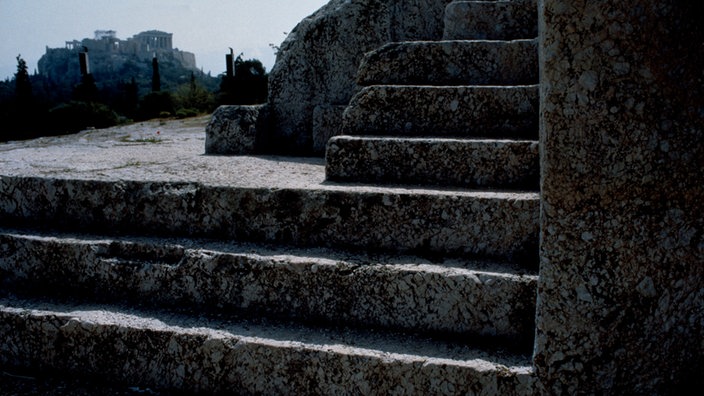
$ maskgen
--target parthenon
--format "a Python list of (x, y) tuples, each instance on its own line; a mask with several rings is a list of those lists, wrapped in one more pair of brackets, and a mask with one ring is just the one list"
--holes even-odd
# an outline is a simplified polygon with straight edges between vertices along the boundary
[[(141, 59), (151, 59), (155, 54), (172, 53), (187, 67), (195, 69), (195, 57), (192, 53), (181, 51), (173, 47), (173, 33), (170, 33), (157, 30), (152, 30), (141, 32), (125, 40), (121, 40), (117, 36), (116, 30), (95, 30), (93, 38), (86, 38), (82, 40), (73, 40), (65, 42), (65, 48), (69, 50), (81, 50), (85, 48), (90, 52), (101, 52), (114, 54), (135, 55)], [(47, 47), (47, 51), (51, 50)]]

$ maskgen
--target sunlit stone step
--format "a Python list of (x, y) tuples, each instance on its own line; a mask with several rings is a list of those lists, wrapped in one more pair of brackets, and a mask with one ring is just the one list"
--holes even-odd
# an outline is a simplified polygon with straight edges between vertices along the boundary
[(418, 252), (435, 252), (447, 255), (514, 257), (526, 254), (535, 255), (538, 237), (539, 197), (536, 192), (514, 192), (350, 186), (321, 183), (316, 185), (298, 184), (291, 180), (260, 180), (256, 187), (201, 183), (195, 178), (191, 181), (78, 179), (55, 177), (0, 176), (0, 220), (4, 225), (37, 226), (73, 231), (114, 234), (119, 233), (164, 236), (210, 237), (227, 240), (279, 243), (297, 246), (317, 246), (363, 249), (369, 251)]
[(42, 372), (53, 372), (65, 377), (101, 379), (106, 382), (119, 383), (166, 392), (217, 394), (392, 394), (472, 393), (529, 395), (535, 392), (535, 379), (529, 356), (484, 348), (477, 349), (406, 334), (398, 335), (368, 331), (307, 327), (257, 321), (209, 319), (200, 314), (154, 312), (111, 305), (89, 305), (73, 303), (48, 303), (0, 298), (0, 364), (6, 367), (41, 368)]
[(0, 230), (0, 286), (6, 291), (38, 293), (47, 296), (79, 296), (85, 301), (126, 302), (143, 306), (181, 308), (210, 313), (285, 318), (304, 323), (324, 323), (403, 330), (462, 334), (467, 339), (477, 336), (496, 336), (529, 347), (532, 333), (536, 288), (535, 263), (516, 263), (436, 258), (432, 260), (411, 256), (367, 255), (321, 249), (287, 249), (248, 244), (225, 243), (208, 240), (96, 236), (30, 232), (21, 230)]

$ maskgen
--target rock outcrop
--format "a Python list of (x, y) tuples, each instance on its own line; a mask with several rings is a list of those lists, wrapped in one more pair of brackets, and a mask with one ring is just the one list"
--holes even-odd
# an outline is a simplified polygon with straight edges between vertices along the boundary
[(266, 138), (261, 147), (264, 151), (302, 155), (309, 154), (322, 155), (328, 138), (340, 133), (342, 106), (346, 106), (352, 97), (360, 88), (356, 82), (357, 69), (364, 54), (389, 42), (415, 40), (432, 40), (441, 38), (443, 33), (443, 11), (449, 0), (333, 0), (297, 25), (282, 44), (275, 65), (270, 74), (268, 107), (269, 111), (269, 130), (259, 133)]
[(209, 123), (206, 128), (208, 131), (205, 145), (207, 154), (246, 154), (256, 151), (257, 137), (257, 131), (265, 130), (265, 126), (258, 124), (265, 121), (266, 117), (262, 116), (266, 110), (266, 106), (262, 105), (253, 105), (249, 106), (221, 106), (214, 113)]

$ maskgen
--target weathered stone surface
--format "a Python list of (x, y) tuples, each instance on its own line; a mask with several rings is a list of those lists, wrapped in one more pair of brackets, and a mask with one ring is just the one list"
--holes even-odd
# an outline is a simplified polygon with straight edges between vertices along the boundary
[(538, 89), (536, 85), (520, 86), (460, 86), (446, 87), (382, 85), (367, 87), (353, 98), (343, 116), (343, 126), (345, 134), (358, 135), (436, 136), (489, 137), (503, 138), (508, 137), (526, 139), (536, 139), (538, 129)]
[(533, 393), (535, 382), (532, 370), (527, 364), (528, 357), (485, 352), (405, 335), (399, 336), (347, 331), (328, 332), (304, 327), (275, 325), (257, 322), (210, 320), (106, 306), (64, 305), (38, 304), (20, 300), (2, 299), (0, 305), (0, 364), (42, 367), (45, 371), (57, 371), (78, 376), (94, 376), (156, 389), (213, 394), (249, 393), (254, 394), (365, 394), (373, 393), (436, 394), (489, 394), (526, 395)]
[[(450, 260), (434, 263), (417, 257), (369, 256), (322, 250), (273, 249), (268, 247), (197, 240), (175, 240), (152, 238), (100, 238), (88, 236), (27, 234), (20, 231), (0, 230), (0, 284), (5, 291), (41, 290), (41, 294), (82, 296), (83, 300), (106, 301), (118, 300), (153, 306), (188, 308), (204, 312), (251, 314), (258, 316), (284, 317), (309, 322), (325, 322), (421, 331), (460, 333), (470, 339), (472, 335), (499, 336), (524, 341), (532, 340), (536, 276), (522, 274), (528, 269), (490, 262)], [(531, 344), (522, 344), (527, 351)]]
[(457, 254), (463, 253), (491, 256), (510, 256), (532, 252), (537, 241), (538, 211), (538, 193), (419, 190), (384, 188), (366, 189), (329, 185), (322, 188), (294, 189), (271, 186), (267, 188), (240, 188), (221, 185), (206, 185), (195, 180), (188, 182), (126, 181), (122, 180), (104, 181), (57, 178), (9, 177), (1, 176), (0, 181), (0, 219), (6, 223), (29, 224), (58, 227), (69, 230), (89, 230), (102, 233), (129, 232), (164, 235), (202, 236), (249, 241), (261, 241), (310, 246), (330, 246), (403, 251), (430, 251)]
[(92, 378), (61, 375), (45, 371), (41, 372), (31, 371), (18, 367), (9, 367), (5, 366), (0, 374), (0, 389), (7, 395), (87, 396), (99, 395), (104, 396), (121, 396), (141, 394), (149, 394), (155, 396), (162, 395), (159, 391), (146, 387), (141, 387), (134, 384), (108, 382), (102, 378)]
[(324, 154), (327, 142), (332, 137), (342, 133), (342, 118), (346, 105), (338, 106), (325, 105), (315, 106), (313, 117), (313, 148), (314, 154), (319, 155)]
[(702, 388), (704, 365), (704, 216), (704, 161), (704, 85), (702, 81), (704, 33), (702, 2), (660, 1), (602, 1), (543, 0), (542, 5), (542, 107), (542, 246), (535, 362), (547, 394), (679, 394)]
[[(111, 302), (122, 300), (141, 306), (191, 308), (186, 318), (142, 312), (127, 314), (109, 307), (48, 308), (38, 315), (28, 303), (11, 304), (11, 315), (0, 315), (0, 364), (61, 373), (71, 377), (87, 375), (148, 387), (208, 393), (239, 391), (270, 393), (330, 393), (388, 391), (428, 392), (432, 391), (529, 394), (535, 384), (527, 355), (506, 361), (504, 352), (476, 351), (462, 346), (482, 335), (514, 339), (524, 351), (530, 336), (535, 275), (534, 245), (537, 241), (537, 194), (346, 186), (324, 182), (323, 162), (312, 158), (202, 156), (204, 119), (171, 121), (164, 125), (157, 122), (1, 145), (0, 223), (53, 227), (52, 235), (5, 233), (0, 243), (1, 293), (18, 292)], [(192, 240), (186, 242), (140, 237), (114, 237), (123, 232), (160, 235), (179, 234), (262, 240), (290, 244), (417, 250), (423, 257), (364, 255), (308, 249), (278, 248)], [(314, 322), (316, 327), (284, 326), (262, 322), (204, 322), (197, 319), (209, 311), (225, 317), (269, 316)], [(446, 257), (466, 253), (466, 248), (479, 255), (531, 255), (510, 265)], [(462, 339), (441, 345), (418, 338), (412, 332), (453, 333)], [(84, 231), (94, 229), (113, 236), (91, 237), (55, 234), (61, 228)], [(355, 333), (344, 328), (348, 325), (377, 328), (372, 332)], [(411, 331), (400, 336), (389, 333), (389, 327)], [(470, 240), (472, 235), (487, 235), (490, 239)], [(505, 227), (516, 215), (520, 223)]]
[[(324, 166), (320, 159), (230, 156), (202, 156), (203, 131), (201, 122), (189, 128), (170, 131), (156, 122), (136, 126), (131, 136), (125, 127), (0, 146), (2, 173), (0, 180), (0, 220), (6, 225), (10, 220), (78, 229), (85, 228), (101, 232), (133, 232), (163, 235), (196, 235), (308, 245), (360, 247), (367, 249), (420, 250), (505, 256), (531, 249), (537, 240), (539, 194), (350, 186), (325, 183)], [(160, 142), (143, 139), (139, 127), (152, 134), (161, 127)], [(514, 228), (512, 218), (521, 219)]]
[(376, 50), (366, 54), (362, 61), (358, 74), (358, 84), (363, 85), (391, 85), (395, 84), (414, 85), (517, 85), (536, 84), (538, 80), (538, 59), (537, 40), (527, 40), (503, 41), (494, 40), (458, 41), (434, 41), (390, 43)]
[[(442, 18), (444, 7), (451, 0), (332, 0), (317, 12), (300, 22), (281, 45), (275, 65), (270, 74), (269, 104), (272, 110), (271, 138), (274, 144), (273, 150), (289, 153), (312, 153), (314, 140), (320, 141), (324, 137), (312, 137), (313, 114), (316, 107), (346, 105), (358, 89), (355, 79), (360, 60), (365, 53), (393, 41), (440, 39), (442, 32)], [(340, 134), (326, 132), (331, 135)]]
[(443, 39), (448, 40), (479, 39), (498, 40), (528, 39), (538, 37), (538, 11), (537, 0), (512, 0), (510, 1), (455, 1), (447, 5), (444, 16), (444, 28)]
[(261, 105), (253, 106), (220, 106), (213, 114), (206, 128), (206, 135), (205, 150), (206, 154), (252, 154), (257, 151), (258, 139), (261, 146), (262, 133), (267, 129), (265, 123), (267, 116), (266, 106)]
[(340, 136), (329, 141), (326, 159), (326, 179), (336, 181), (371, 183), (395, 183), (451, 185), (463, 187), (521, 188), (537, 190), (539, 174), (538, 141), (526, 141), (461, 139), (414, 138)]

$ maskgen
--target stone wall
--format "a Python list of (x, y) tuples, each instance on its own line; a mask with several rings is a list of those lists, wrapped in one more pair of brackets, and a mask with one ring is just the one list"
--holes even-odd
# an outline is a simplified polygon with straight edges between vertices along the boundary
[(444, 7), (451, 0), (333, 0), (297, 25), (280, 47), (276, 63), (270, 74), (269, 106), (271, 111), (271, 122), (267, 142), (270, 151), (299, 154), (322, 154), (326, 138), (340, 133), (332, 117), (341, 116), (340, 106), (345, 106), (359, 88), (356, 83), (357, 69), (363, 54), (389, 42), (426, 39), (440, 39), (442, 35)]
[(702, 382), (704, 347), (704, 172), (704, 79), (704, 8), (700, 2), (657, 0), (590, 1), (586, 0), (541, 0), (541, 59), (542, 239), (535, 361), (537, 373), (548, 394), (676, 394), (680, 386)]

